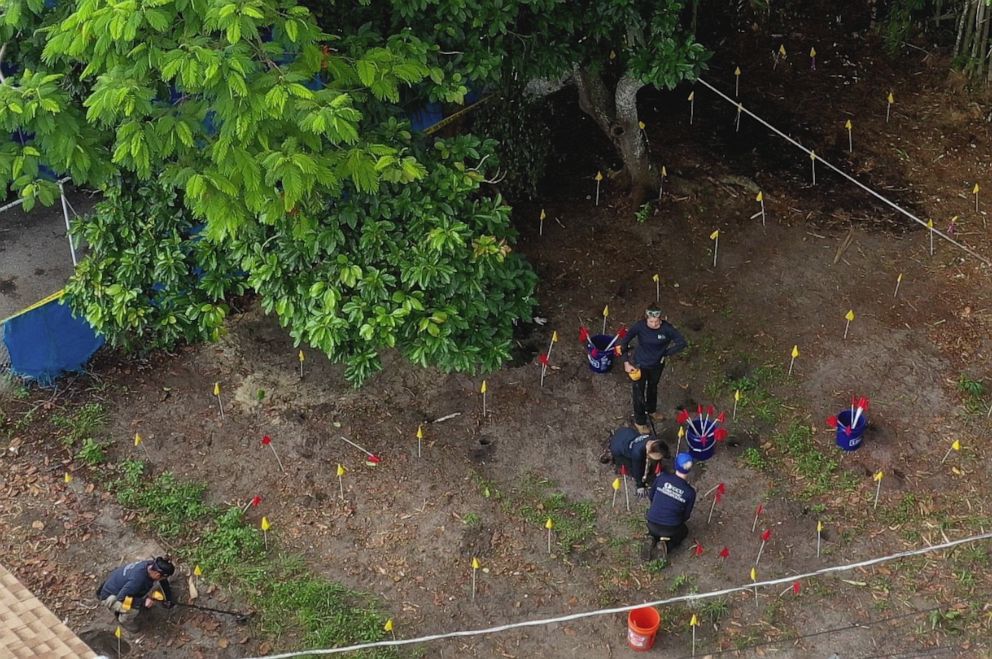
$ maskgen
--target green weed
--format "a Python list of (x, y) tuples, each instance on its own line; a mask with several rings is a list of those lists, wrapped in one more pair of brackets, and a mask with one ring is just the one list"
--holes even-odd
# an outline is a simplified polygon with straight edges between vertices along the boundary
[(962, 397), (966, 411), (970, 414), (985, 414), (988, 408), (984, 398), (986, 392), (984, 382), (970, 379), (963, 375), (961, 375), (957, 384), (957, 387)]
[(643, 203), (640, 207), (635, 213), (635, 218), (638, 223), (643, 223), (651, 216), (653, 208), (651, 201)]
[(145, 525), (154, 528), (164, 538), (176, 537), (188, 530), (190, 523), (205, 517), (210, 511), (202, 499), (206, 486), (198, 483), (182, 483), (177, 481), (172, 473), (166, 472), (149, 482), (143, 479), (144, 464), (138, 461), (125, 461), (121, 468), (122, 477), (114, 481), (110, 487), (116, 494), (119, 503), (126, 507), (137, 510), (142, 513), (141, 522)]
[(645, 563), (645, 569), (651, 574), (659, 574), (663, 572), (665, 568), (667, 568), (669, 564), (666, 559), (655, 559)]
[(90, 466), (96, 466), (103, 463), (106, 459), (105, 444), (98, 442), (91, 438), (87, 438), (83, 441), (83, 445), (77, 454), (78, 458)]
[(107, 422), (108, 416), (104, 407), (98, 403), (89, 403), (69, 414), (53, 414), (52, 423), (60, 430), (59, 437), (62, 443), (69, 448), (79, 442), (88, 439), (94, 439)]
[(521, 488), (503, 501), (503, 509), (508, 514), (518, 516), (533, 524), (543, 525), (549, 516), (554, 522), (557, 543), (565, 553), (585, 544), (595, 535), (596, 507), (592, 502), (571, 500), (563, 492), (549, 492), (554, 486), (553, 482), (532, 474), (522, 480)]
[(246, 524), (241, 508), (231, 507), (216, 518), (210, 528), (201, 537), (195, 548), (196, 564), (211, 572), (237, 567), (248, 561), (257, 560), (262, 556), (264, 549), (263, 538), (257, 529)]
[(765, 456), (758, 448), (752, 447), (748, 447), (743, 453), (741, 458), (746, 465), (756, 470), (761, 471), (768, 469), (769, 463)]
[(699, 609), (700, 617), (714, 624), (718, 623), (729, 611), (729, 604), (724, 598), (713, 598), (705, 601)]
[(793, 422), (786, 430), (773, 435), (772, 442), (775, 447), (794, 462), (796, 474), (806, 483), (801, 495), (805, 498), (810, 498), (824, 494), (832, 490), (836, 484), (834, 476), (838, 466), (837, 461), (823, 454), (817, 449), (813, 440), (813, 432), (810, 426), (801, 422)]
[(481, 525), (481, 518), (479, 514), (474, 512), (469, 512), (462, 517), (462, 521), (466, 526), (473, 527)]
[(694, 578), (690, 575), (683, 573), (674, 578), (669, 590), (674, 594), (684, 588), (692, 588), (695, 582)]

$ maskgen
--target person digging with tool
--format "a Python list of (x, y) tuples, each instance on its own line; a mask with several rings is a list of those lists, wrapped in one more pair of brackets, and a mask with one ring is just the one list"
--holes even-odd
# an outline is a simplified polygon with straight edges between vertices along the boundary
[[(687, 348), (687, 341), (672, 325), (662, 318), (662, 311), (653, 304), (646, 309), (644, 319), (634, 323), (620, 344), (625, 370), (632, 380), (632, 395), (635, 426), (640, 433), (648, 433), (648, 414), (655, 420), (664, 420), (664, 415), (657, 412), (657, 394), (658, 384), (667, 358)], [(638, 342), (632, 357), (629, 347), (634, 339)]]
[(610, 439), (609, 456), (606, 460), (600, 459), (606, 463), (612, 462), (619, 474), (621, 467), (626, 467), (626, 474), (632, 478), (635, 484), (637, 496), (642, 497), (647, 496), (649, 480), (654, 473), (654, 466), (670, 455), (668, 448), (663, 442), (647, 434), (638, 433), (633, 429), (625, 426), (618, 429)]
[(664, 472), (657, 476), (647, 495), (651, 502), (646, 517), (649, 538), (644, 547), (642, 558), (647, 562), (656, 558), (667, 559), (668, 552), (677, 547), (688, 535), (687, 522), (692, 512), (696, 497), (696, 491), (687, 481), (687, 477), (693, 465), (693, 457), (688, 453), (682, 452), (675, 457), (675, 474)]
[(112, 611), (121, 625), (130, 628), (135, 625), (138, 617), (144, 611), (153, 607), (158, 601), (150, 596), (153, 588), (160, 587), (165, 598), (161, 603), (164, 608), (170, 608), (174, 605), (171, 588), (167, 579), (176, 571), (173, 563), (166, 557), (157, 557), (153, 559), (137, 561), (120, 567), (111, 572), (97, 590), (97, 596), (108, 609)]

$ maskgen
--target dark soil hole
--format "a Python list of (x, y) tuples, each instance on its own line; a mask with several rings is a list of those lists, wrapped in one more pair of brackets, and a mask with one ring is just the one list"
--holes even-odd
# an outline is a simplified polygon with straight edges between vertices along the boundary
[[(538, 354), (545, 350), (545, 339), (543, 328), (536, 323), (528, 322), (520, 322), (515, 329), (509, 366), (516, 367), (525, 365), (535, 360)], [(539, 316), (543, 315), (538, 311), (534, 311), (535, 315)]]
[(120, 655), (126, 655), (130, 653), (130, 646), (129, 642), (123, 639), (118, 640), (112, 631), (91, 629), (79, 632), (79, 638), (89, 646), (92, 650), (98, 654), (110, 657), (114, 657), (118, 656), (118, 646), (120, 649)]
[(684, 324), (689, 330), (698, 332), (702, 330), (704, 326), (704, 322), (698, 318), (686, 320)]
[(492, 547), (493, 531), (487, 527), (476, 525), (467, 526), (460, 542), (460, 553), (464, 556), (478, 557), (486, 555)]
[(491, 444), (491, 439), (483, 437), (479, 439), (479, 444), (483, 446), (487, 446)]
[(759, 446), (759, 438), (757, 435), (750, 433), (741, 433), (728, 438), (726, 442), (728, 449), (741, 452), (749, 448), (755, 448)]
[(725, 376), (726, 380), (731, 381), (741, 380), (749, 375), (752, 370), (751, 366), (745, 362), (740, 362), (733, 365), (725, 371)]

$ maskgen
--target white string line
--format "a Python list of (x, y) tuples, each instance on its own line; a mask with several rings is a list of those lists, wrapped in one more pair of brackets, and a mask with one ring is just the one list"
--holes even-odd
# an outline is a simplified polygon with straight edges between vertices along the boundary
[(588, 618), (627, 612), (637, 608), (663, 606), (686, 601), (691, 602), (772, 586), (780, 585), (831, 573), (854, 570), (898, 559), (920, 555), (982, 540), (992, 539), (992, 533), (986, 533), (939, 544), (849, 564), (826, 567), (811, 572), (703, 593), (691, 594), (619, 607), (589, 611), (556, 617), (524, 621), (480, 629), (449, 632), (408, 639), (387, 640), (334, 648), (305, 650), (257, 657), (252, 659), (285, 659), (308, 655), (328, 655), (381, 647), (401, 646), (457, 637), (477, 636), (496, 633), (519, 628), (541, 626)]
[[(853, 177), (816, 154), (815, 161), (821, 163), (889, 206), (955, 246), (961, 249), (987, 265), (992, 266), (992, 261), (957, 241), (938, 229), (928, 227), (926, 222), (922, 220)], [(810, 156), (813, 152), (745, 107), (738, 101), (734, 100), (701, 78), (698, 77), (696, 81), (760, 123)]]

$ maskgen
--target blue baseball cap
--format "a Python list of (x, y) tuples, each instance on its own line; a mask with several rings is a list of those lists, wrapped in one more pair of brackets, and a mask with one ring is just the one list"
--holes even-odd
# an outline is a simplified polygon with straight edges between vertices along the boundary
[(691, 469), (693, 465), (693, 459), (690, 453), (683, 452), (676, 455), (675, 464), (676, 470), (687, 474)]

